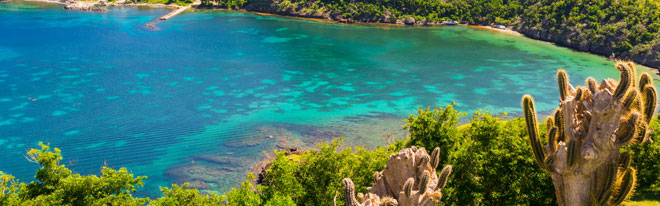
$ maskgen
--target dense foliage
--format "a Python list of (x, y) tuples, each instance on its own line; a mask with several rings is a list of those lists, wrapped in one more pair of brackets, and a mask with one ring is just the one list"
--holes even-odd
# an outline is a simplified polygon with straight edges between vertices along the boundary
[(389, 155), (401, 149), (401, 144), (392, 145), (387, 148), (382, 147), (375, 150), (367, 150), (361, 147), (347, 147), (340, 149), (343, 139), (339, 138), (329, 144), (321, 142), (318, 146), (318, 150), (311, 150), (299, 155), (292, 155), (288, 156), (283, 152), (278, 152), (276, 160), (272, 164), (263, 183), (265, 184), (264, 195), (267, 199), (280, 193), (290, 195), (297, 205), (332, 205), (336, 197), (337, 205), (344, 205), (342, 196), (344, 187), (341, 180), (348, 177), (354, 181), (357, 192), (367, 193), (366, 188), (372, 186), (374, 172), (382, 170), (387, 162)]
[[(445, 164), (453, 165), (453, 175), (444, 191), (443, 202), (452, 205), (554, 205), (554, 190), (551, 180), (548, 175), (535, 165), (531, 151), (526, 141), (525, 123), (521, 118), (505, 121), (488, 113), (478, 112), (473, 115), (469, 124), (457, 130), (456, 125), (459, 114), (450, 104), (448, 107), (419, 110), (417, 116), (411, 116), (406, 122), (410, 135), (408, 143), (427, 148), (437, 146), (438, 142), (443, 142), (440, 152), (449, 157)], [(444, 137), (448, 130), (453, 136)], [(422, 130), (413, 128), (427, 128)]]
[[(495, 116), (485, 112), (478, 112), (472, 115), (469, 124), (457, 127), (459, 117), (465, 115), (453, 109), (453, 104), (446, 107), (421, 109), (405, 121), (405, 128), (409, 130), (410, 135), (407, 141), (398, 141), (391, 145), (373, 150), (367, 150), (361, 147), (347, 147), (342, 145), (343, 137), (327, 143), (320, 142), (315, 149), (296, 154), (278, 152), (260, 185), (253, 185), (254, 176), (250, 174), (240, 187), (233, 189), (223, 196), (201, 193), (195, 189), (187, 189), (187, 184), (162, 188), (163, 197), (156, 199), (133, 197), (136, 188), (142, 186), (144, 177), (135, 177), (123, 168), (116, 170), (104, 166), (100, 176), (93, 175), (83, 176), (74, 173), (61, 164), (62, 157), (58, 149), (41, 144), (39, 149), (28, 151), (28, 158), (41, 166), (35, 176), (36, 181), (27, 184), (16, 181), (12, 176), (0, 172), (0, 205), (154, 205), (163, 206), (186, 205), (332, 205), (336, 201), (337, 205), (343, 205), (341, 178), (349, 177), (354, 180), (357, 192), (365, 193), (372, 184), (374, 172), (383, 169), (390, 155), (405, 147), (413, 145), (429, 148), (440, 146), (444, 164), (453, 164), (453, 172), (443, 193), (443, 203), (447, 205), (550, 205), (555, 204), (553, 187), (550, 178), (535, 164), (527, 141), (524, 122), (521, 118), (502, 120), (507, 115)], [(625, 148), (632, 152), (633, 165), (638, 171), (637, 198), (657, 198), (660, 191), (660, 177), (656, 174), (660, 169), (660, 143), (648, 143)], [(654, 119), (650, 125), (654, 131), (660, 131), (660, 124)], [(652, 132), (651, 138), (658, 140), (658, 132)]]
[(449, 155), (446, 151), (450, 151), (457, 141), (462, 139), (462, 135), (457, 128), (459, 124), (459, 118), (466, 115), (455, 110), (454, 109), (454, 103), (443, 108), (434, 108), (418, 109), (418, 113), (417, 116), (411, 114), (410, 117), (404, 120), (405, 124), (402, 129), (409, 131), (409, 139), (406, 146), (410, 146), (415, 145), (430, 148), (440, 147), (440, 151), (444, 151), (440, 155), (440, 161), (439, 165), (446, 165)]

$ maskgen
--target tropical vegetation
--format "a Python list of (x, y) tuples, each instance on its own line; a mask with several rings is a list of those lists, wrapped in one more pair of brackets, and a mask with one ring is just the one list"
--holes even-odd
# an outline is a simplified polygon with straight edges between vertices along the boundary
[[(405, 147), (412, 146), (431, 148), (439, 144), (431, 138), (444, 135), (449, 131), (452, 135), (439, 140), (451, 146), (441, 147), (442, 163), (453, 165), (453, 173), (443, 192), (442, 203), (450, 205), (556, 205), (552, 182), (548, 174), (535, 164), (534, 156), (527, 141), (526, 124), (523, 118), (508, 119), (506, 114), (494, 115), (487, 112), (475, 112), (467, 125), (459, 126), (458, 118), (466, 114), (454, 110), (454, 104), (445, 107), (421, 109), (405, 121), (405, 128), (409, 128), (410, 136), (407, 140), (399, 140), (390, 145), (373, 150), (344, 146), (342, 137), (331, 142), (320, 142), (316, 149), (297, 154), (288, 154), (284, 152), (276, 152), (276, 158), (258, 185), (252, 183), (255, 177), (251, 174), (240, 186), (223, 195), (202, 193), (185, 185), (162, 188), (163, 197), (154, 199), (135, 197), (134, 193), (146, 177), (135, 177), (123, 168), (116, 170), (105, 166), (99, 175), (84, 176), (74, 173), (61, 163), (60, 150), (45, 144), (28, 152), (28, 158), (42, 166), (35, 174), (35, 181), (28, 183), (17, 181), (10, 174), (0, 173), (0, 205), (239, 205), (331, 205), (335, 202), (343, 206), (342, 190), (342, 179), (348, 177), (354, 181), (356, 192), (367, 193), (367, 187), (373, 186), (373, 173), (383, 169), (390, 155)], [(625, 147), (632, 155), (632, 163), (639, 171), (636, 198), (654, 198), (660, 194), (660, 178), (656, 174), (660, 167), (658, 142)], [(649, 125), (655, 131), (660, 130), (660, 125), (654, 118)], [(649, 138), (658, 139), (658, 132), (652, 132)], [(545, 127), (541, 125), (540, 131), (544, 136)]]

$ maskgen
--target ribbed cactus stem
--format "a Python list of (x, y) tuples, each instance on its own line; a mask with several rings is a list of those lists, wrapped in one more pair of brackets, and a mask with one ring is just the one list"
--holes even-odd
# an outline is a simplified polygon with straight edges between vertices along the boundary
[(414, 182), (414, 178), (410, 177), (412, 178), (407, 179), (403, 187), (404, 195), (405, 193), (406, 197), (411, 197), (411, 196), (413, 189)]
[(644, 123), (639, 123), (636, 128), (636, 135), (634, 136), (635, 140), (635, 143), (642, 143), (647, 138), (648, 132), (648, 125)]
[(625, 65), (629, 68), (630, 68), (632, 76), (631, 74), (631, 88), (634, 88), (636, 81), (635, 83), (636, 73), (636, 69), (633, 62), (626, 62)]
[(432, 151), (431, 158), (431, 166), (434, 170), (438, 167), (440, 160), (440, 149), (441, 148), (437, 147)]
[(567, 160), (567, 164), (569, 167), (574, 165), (578, 158), (578, 154), (579, 156), (577, 141), (573, 139), (568, 143)]
[(436, 190), (440, 189), (442, 189), (446, 186), (448, 179), (448, 178), (452, 171), (452, 167), (451, 165), (447, 165), (441, 170), (440, 175), (438, 179), (438, 183), (436, 189)]
[(563, 101), (564, 101), (569, 94), (569, 81), (568, 76), (565, 70), (561, 69), (559, 69), (559, 71), (557, 73), (558, 83), (560, 96), (560, 100)]
[(631, 87), (634, 80), (631, 80), (634, 78), (632, 68), (630, 68), (624, 64), (620, 63), (616, 65), (616, 67), (620, 72), (620, 80), (613, 95), (615, 99), (619, 100), (622, 99), (627, 92)]
[(624, 171), (628, 168), (630, 167), (630, 154), (628, 152), (624, 152), (619, 155), (618, 162), (618, 167), (622, 168)]
[(575, 99), (577, 100), (581, 100), (583, 95), (583, 88), (581, 87), (577, 87), (576, 92)]
[(597, 82), (594, 78), (590, 77), (585, 80), (587, 81), (585, 81), (591, 93), (591, 94), (595, 94), (598, 90), (597, 86)]
[(636, 171), (632, 168), (628, 168), (624, 173), (621, 179), (618, 183), (618, 189), (614, 196), (612, 198), (612, 205), (619, 205), (625, 200), (631, 197), (635, 187), (636, 183)]
[(548, 133), (548, 144), (550, 148), (549, 154), (554, 154), (557, 150), (557, 129), (556, 127), (552, 127)]
[(553, 171), (554, 169), (554, 157), (552, 156), (548, 156), (544, 162), (546, 166), (546, 169), (549, 171)]
[(631, 107), (637, 98), (638, 94), (636, 90), (631, 90), (626, 96), (624, 99), (623, 103), (623, 107), (627, 108), (631, 108)]
[(645, 100), (644, 105), (644, 117), (647, 124), (651, 122), (649, 121), (652, 119), (656, 109), (657, 105), (657, 94), (656, 90), (653, 86), (652, 84), (649, 84), (644, 87), (644, 90), (642, 90), (644, 97), (643, 99)]
[(644, 72), (645, 73), (642, 73), (640, 78), (638, 90), (641, 91), (643, 91), (646, 85), (652, 84), (652, 79), (650, 75), (648, 73)]
[(427, 189), (429, 183), (431, 178), (430, 173), (428, 170), (424, 170), (421, 177), (420, 176), (419, 185), (419, 193), (423, 195), (424, 194), (426, 193)]
[(617, 163), (614, 162), (604, 163), (605, 175), (601, 184), (602, 186), (600, 193), (599, 191), (598, 202), (602, 205), (607, 202), (610, 198), (614, 185), (615, 181), (616, 183), (618, 168)]
[(422, 157), (423, 161), (421, 162), (425, 162), (430, 165), (431, 163), (431, 157), (428, 155), (423, 155)]
[(359, 206), (361, 205), (357, 200), (355, 196), (355, 191), (354, 184), (350, 178), (345, 178), (344, 177), (343, 182), (345, 186), (344, 195), (344, 199), (346, 206)]
[(619, 127), (620, 131), (616, 133), (616, 141), (614, 141), (618, 144), (626, 144), (630, 142), (634, 137), (637, 133), (636, 129), (638, 120), (639, 118), (639, 113), (635, 112), (633, 112), (628, 120), (621, 125)]
[(547, 117), (546, 120), (546, 127), (548, 133), (554, 126), (554, 118), (552, 117)]
[(537, 122), (534, 102), (533, 98), (529, 95), (523, 96), (522, 105), (525, 116), (525, 118), (527, 125), (527, 129), (531, 146), (537, 162), (541, 167), (544, 167), (544, 163), (545, 155), (541, 144), (539, 138), (539, 133), (537, 127)]
[(565, 138), (564, 123), (562, 114), (561, 109), (557, 108), (554, 113), (555, 126), (557, 127), (557, 141), (565, 141)]

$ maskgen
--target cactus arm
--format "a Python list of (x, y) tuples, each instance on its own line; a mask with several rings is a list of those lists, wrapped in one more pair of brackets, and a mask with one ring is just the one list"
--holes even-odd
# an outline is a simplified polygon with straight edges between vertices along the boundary
[(357, 200), (355, 196), (355, 190), (353, 182), (350, 178), (345, 178), (344, 177), (343, 182), (345, 186), (344, 195), (344, 199), (346, 206), (361, 206), (361, 205)]
[(452, 171), (452, 166), (450, 165), (448, 165), (444, 167), (440, 173), (437, 186), (436, 185), (436, 190), (440, 190), (444, 188), (446, 186), (448, 179), (448, 178)]
[(644, 95), (644, 117), (647, 124), (651, 122), (649, 121), (652, 119), (656, 109), (657, 105), (657, 94), (656, 90), (651, 83), (650, 85), (646, 85), (642, 91)]
[(618, 186), (617, 191), (613, 197), (612, 198), (612, 204), (615, 205), (619, 205), (625, 200), (630, 198), (634, 192), (634, 189), (636, 185), (636, 171), (632, 168), (628, 168), (624, 173), (620, 180), (618, 182)]
[(440, 149), (439, 147), (435, 147), (433, 151), (431, 157), (431, 166), (434, 171), (438, 167), (440, 159)]
[(559, 69), (559, 71), (557, 73), (558, 84), (560, 96), (560, 101), (564, 101), (568, 95), (569, 91), (569, 81), (568, 76), (565, 70), (561, 69)]
[(620, 63), (619, 62), (616, 66), (616, 67), (620, 72), (620, 80), (618, 85), (614, 93), (614, 97), (617, 101), (618, 100), (622, 99), (627, 92), (630, 87), (632, 86), (634, 79), (632, 68), (629, 67), (624, 64)]
[(537, 163), (543, 168), (544, 168), (545, 153), (539, 139), (539, 134), (537, 124), (536, 114), (535, 109), (534, 102), (533, 98), (529, 95), (525, 95), (522, 101), (522, 105), (527, 125), (527, 129), (529, 137), (530, 144), (535, 157)]
[(426, 193), (428, 185), (430, 181), (430, 173), (428, 170), (424, 170), (420, 179), (419, 186), (419, 193), (423, 195), (424, 194)]

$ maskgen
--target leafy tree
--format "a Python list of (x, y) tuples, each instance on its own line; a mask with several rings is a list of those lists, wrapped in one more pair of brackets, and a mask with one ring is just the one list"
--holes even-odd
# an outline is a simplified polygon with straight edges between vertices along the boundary
[(405, 124), (402, 128), (409, 131), (409, 137), (407, 142), (407, 146), (415, 145), (430, 148), (440, 147), (441, 151), (440, 158), (440, 165), (446, 165), (448, 160), (449, 152), (457, 140), (461, 139), (462, 133), (458, 131), (459, 118), (465, 115), (464, 113), (460, 113), (453, 108), (455, 104), (450, 104), (443, 108), (434, 108), (418, 109), (418, 115), (412, 115), (407, 119), (404, 120)]
[[(268, 198), (277, 199), (278, 194), (289, 195), (297, 205), (332, 205), (335, 197), (338, 205), (344, 205), (341, 195), (343, 190), (342, 179), (348, 177), (354, 180), (357, 192), (365, 193), (367, 187), (372, 186), (374, 172), (382, 170), (387, 162), (390, 153), (398, 150), (397, 146), (383, 147), (370, 151), (360, 147), (353, 148), (349, 147), (340, 148), (343, 142), (343, 138), (338, 138), (329, 143), (322, 142), (317, 145), (318, 150), (310, 150), (298, 155), (292, 155), (286, 156), (283, 152), (277, 153), (276, 160), (272, 162), (272, 167), (268, 170), (268, 174), (264, 180), (264, 195)], [(398, 146), (403, 146), (400, 142)]]
[(149, 205), (158, 206), (186, 206), (209, 205), (224, 205), (223, 202), (225, 201), (224, 197), (219, 196), (215, 194), (210, 194), (204, 195), (200, 194), (198, 190), (194, 189), (185, 189), (190, 185), (186, 182), (183, 186), (178, 186), (175, 184), (172, 185), (172, 189), (165, 187), (161, 188), (161, 192), (163, 193), (164, 197), (159, 198), (155, 200), (149, 202)]

